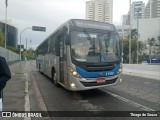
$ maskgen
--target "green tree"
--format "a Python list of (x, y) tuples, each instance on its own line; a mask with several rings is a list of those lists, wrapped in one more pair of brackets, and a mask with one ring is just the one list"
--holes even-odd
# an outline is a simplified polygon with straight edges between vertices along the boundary
[[(137, 30), (135, 29), (134, 28), (131, 32), (131, 50), (132, 54), (131, 52), (133, 63), (136, 63), (137, 49)], [(123, 59), (125, 63), (128, 63), (129, 61), (129, 37), (126, 37), (124, 41), (123, 39), (123, 52), (124, 54)], [(143, 57), (142, 57), (144, 53), (143, 54), (144, 47), (145, 49), (145, 44), (141, 41), (138, 42), (139, 48), (138, 50), (140, 54), (140, 58), (142, 58), (138, 60), (142, 61), (143, 59)]]
[(19, 50), (16, 48), (10, 47), (12, 46), (7, 46), (7, 49), (12, 51), (18, 54), (19, 54)]
[(131, 38), (135, 40), (136, 38), (137, 40), (137, 29), (132, 29), (131, 32)]
[(155, 38), (151, 38), (151, 40), (149, 37), (147, 42), (149, 46), (149, 57), (151, 57), (151, 50), (152, 46), (154, 46), (156, 41)]
[(160, 44), (160, 35), (157, 37), (159, 42)]
[(0, 46), (4, 46), (4, 34), (2, 30), (0, 28)]
[(31, 48), (22, 52), (22, 58), (24, 59), (26, 56), (28, 60), (32, 60), (35, 59), (35, 50), (34, 50)]
[(159, 56), (160, 52), (160, 35), (156, 38), (158, 38), (158, 44), (155, 45), (158, 47), (157, 55)]

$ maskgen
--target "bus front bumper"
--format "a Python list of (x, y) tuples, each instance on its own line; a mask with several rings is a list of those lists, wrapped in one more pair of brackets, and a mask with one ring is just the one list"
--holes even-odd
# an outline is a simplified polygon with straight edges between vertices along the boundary
[(74, 80), (73, 78), (71, 79), (70, 80), (70, 85), (69, 89), (73, 91), (77, 91), (84, 90), (94, 89), (108, 86), (113, 85), (114, 85), (118, 84), (122, 82), (121, 75), (114, 75), (116, 76), (106, 77), (105, 76), (105, 81), (103, 82), (98, 82), (97, 84), (97, 79), (99, 78), (81, 78), (83, 79), (79, 78), (75, 78), (74, 76)]

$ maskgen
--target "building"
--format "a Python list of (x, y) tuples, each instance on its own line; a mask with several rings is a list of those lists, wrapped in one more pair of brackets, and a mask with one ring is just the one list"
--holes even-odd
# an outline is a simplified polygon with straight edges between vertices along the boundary
[[(147, 38), (155, 38), (157, 41), (158, 42), (157, 38), (160, 34), (160, 17), (156, 18), (144, 19), (139, 19), (139, 29), (138, 27), (139, 31), (139, 40), (145, 42), (149, 39)], [(132, 22), (135, 24), (132, 25), (132, 29), (137, 29), (137, 23), (136, 21)]]
[(86, 19), (93, 20), (94, 20), (95, 17), (94, 12), (95, 8), (94, 1), (87, 1), (86, 4)]
[(91, 1), (87, 1), (86, 4), (86, 19), (91, 20), (99, 21), (103, 22), (112, 23), (113, 19), (113, 0), (89, 0)]
[[(18, 34), (18, 29), (14, 26), (10, 24), (7, 24), (7, 38), (6, 45), (9, 46), (16, 48), (17, 48)], [(5, 32), (5, 23), (1, 21), (0, 22), (0, 30), (1, 28), (4, 34)]]
[(145, 18), (155, 18), (160, 17), (160, 0), (149, 0), (145, 8), (144, 15)]
[(133, 2), (131, 5), (131, 20), (133, 20), (137, 19), (137, 17), (140, 19), (144, 18), (145, 2), (144, 4), (143, 1), (135, 1), (137, 2)]
[(128, 25), (125, 25), (121, 26), (116, 26), (117, 32), (118, 32), (120, 37), (122, 38), (123, 36), (123, 38), (127, 37), (130, 33), (130, 26)]
[(123, 15), (122, 18), (122, 25), (125, 26), (125, 25), (129, 25), (130, 21), (129, 23), (129, 15)]

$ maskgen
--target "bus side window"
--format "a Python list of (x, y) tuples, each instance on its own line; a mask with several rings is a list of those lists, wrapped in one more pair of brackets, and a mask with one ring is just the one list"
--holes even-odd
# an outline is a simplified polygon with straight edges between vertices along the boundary
[(55, 55), (55, 51), (56, 53), (55, 48), (55, 37), (53, 36), (51, 36), (49, 46), (49, 53), (51, 53)]

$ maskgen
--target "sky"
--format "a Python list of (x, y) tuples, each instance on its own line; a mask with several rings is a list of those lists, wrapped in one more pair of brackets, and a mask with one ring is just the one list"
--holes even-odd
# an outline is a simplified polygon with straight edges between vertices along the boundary
[[(72, 18), (81, 19), (85, 19), (85, 9), (86, 1), (90, 1), (88, 0), (8, 0), (7, 15), (7, 19), (12, 22), (12, 24), (18, 28), (18, 44), (19, 42), (19, 35), (21, 31), (27, 27), (36, 26), (41, 26), (46, 27), (46, 32), (36, 32), (29, 29), (22, 33), (22, 44), (24, 44), (27, 38), (28, 42), (28, 46), (31, 47), (35, 48), (60, 25), (69, 19), (74, 19)], [(129, 9), (129, 0), (113, 0), (113, 24), (118, 25), (122, 24), (121, 23), (121, 17), (123, 14), (127, 14)], [(4, 20), (5, 18), (5, 0), (0, 0), (0, 20)], [(146, 5), (148, 1), (149, 0), (143, 0)], [(139, 1), (137, 0), (131, 0), (132, 2), (135, 1)]]

